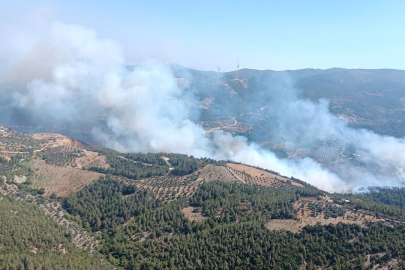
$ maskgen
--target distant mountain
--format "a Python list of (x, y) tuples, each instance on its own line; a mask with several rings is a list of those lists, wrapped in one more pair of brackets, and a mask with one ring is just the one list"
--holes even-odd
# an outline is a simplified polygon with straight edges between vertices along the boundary
[[(235, 80), (236, 71), (221, 73), (217, 82), (218, 73), (214, 71), (202, 71), (171, 64), (170, 66), (181, 87), (191, 91), (196, 98), (197, 105), (207, 110), (202, 110), (201, 115), (193, 120), (201, 122), (207, 127), (207, 122), (218, 120), (229, 120), (236, 116), (242, 115), (246, 118), (247, 108), (259, 110), (267, 105), (266, 100), (261, 98), (271, 82), (266, 82), (272, 77), (283, 76), (288, 77), (292, 84), (300, 93), (303, 98), (314, 100), (324, 98), (330, 101), (330, 110), (333, 114), (347, 118), (353, 127), (370, 129), (380, 134), (401, 137), (405, 137), (405, 71), (401, 70), (385, 69), (372, 70), (362, 69), (350, 69), (334, 68), (325, 70), (317, 69), (310, 69), (279, 71), (268, 70), (240, 69), (238, 75), (238, 80)], [(25, 132), (59, 132), (94, 144), (91, 134), (92, 128), (103, 123), (103, 117), (92, 118), (88, 115), (103, 114), (103, 109), (91, 100), (85, 100), (83, 96), (77, 96), (83, 109), (88, 117), (77, 119), (73, 121), (65, 121), (55, 113), (55, 119), (39, 115), (35, 115), (20, 107), (16, 106), (12, 89), (4, 89), (0, 98), (0, 123)], [(260, 111), (256, 111), (259, 115), (247, 119), (238, 118), (239, 122), (258, 128), (260, 115)], [(242, 133), (249, 138), (249, 128), (245, 127)], [(252, 101), (258, 106), (250, 108)], [(133, 65), (127, 68), (132, 69)]]
[[(231, 107), (240, 107), (241, 104), (249, 102), (253, 96), (263, 91), (263, 82), (269, 77), (283, 74), (288, 76), (291, 80), (293, 85), (300, 91), (303, 97), (313, 100), (324, 98), (330, 100), (330, 109), (332, 113), (347, 118), (353, 127), (370, 129), (380, 134), (401, 137), (405, 136), (405, 70), (379, 69), (374, 70), (362, 69), (352, 69), (334, 68), (325, 70), (317, 69), (310, 69), (279, 71), (267, 70), (241, 69), (238, 74), (239, 80), (235, 80), (236, 71), (221, 73), (220, 78), (221, 85), (216, 84), (217, 73), (190, 69), (175, 65), (171, 65), (176, 78), (190, 78), (191, 87), (195, 88), (197, 95), (202, 99), (215, 97), (220, 100), (221, 109), (225, 99), (227, 105)], [(211, 106), (215, 109), (215, 102)], [(267, 106), (263, 102), (260, 106)], [(238, 94), (233, 96), (229, 93)], [(234, 90), (229, 92), (223, 90)]]

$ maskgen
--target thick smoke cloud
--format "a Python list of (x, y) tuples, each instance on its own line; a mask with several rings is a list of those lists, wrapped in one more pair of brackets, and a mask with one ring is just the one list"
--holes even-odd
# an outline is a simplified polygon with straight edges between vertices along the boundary
[[(301, 96), (299, 90), (294, 87), (294, 83), (287, 74), (279, 74), (259, 79), (257, 87), (264, 90), (256, 94), (249, 103), (254, 104), (267, 104), (263, 114), (268, 118), (273, 132), (269, 135), (275, 141), (285, 142), (287, 146), (293, 149), (301, 148), (310, 148), (315, 145), (330, 146), (330, 144), (340, 145), (344, 149), (351, 148), (353, 152), (360, 152), (364, 154), (349, 163), (336, 164), (331, 171), (342, 180), (335, 181), (341, 188), (351, 190), (363, 187), (377, 185), (398, 186), (404, 184), (405, 179), (403, 173), (405, 154), (404, 155), (405, 140), (392, 137), (379, 135), (367, 130), (350, 128), (346, 119), (337, 117), (331, 114), (328, 108), (329, 102), (323, 99), (316, 102), (311, 101)], [(332, 182), (328, 180), (322, 185), (327, 185)], [(326, 189), (337, 190), (334, 186)]]
[[(199, 108), (195, 106), (198, 102), (192, 94), (180, 87), (169, 66), (152, 62), (130, 69), (126, 68), (124, 57), (119, 45), (109, 40), (99, 38), (96, 33), (80, 26), (64, 24), (56, 21), (47, 21), (34, 29), (14, 29), (0, 48), (0, 52), (7, 54), (4, 66), (0, 71), (0, 91), (12, 96), (15, 102), (13, 106), (26, 110), (42, 121), (86, 122), (91, 123), (93, 137), (101, 144), (121, 151), (164, 152), (174, 152), (219, 159), (229, 159), (274, 170), (284, 175), (297, 177), (328, 191), (349, 191), (362, 186), (373, 185), (402, 185), (405, 163), (405, 142), (401, 139), (381, 136), (365, 130), (356, 130), (349, 128), (346, 121), (330, 114), (327, 101), (312, 102), (301, 98), (287, 75), (263, 80), (263, 87), (269, 88), (257, 97), (267, 102), (265, 113), (273, 122), (276, 131), (271, 136), (296, 145), (307, 145), (319, 140), (334, 139), (362, 150), (396, 168), (397, 173), (393, 175), (376, 175), (355, 166), (347, 166), (343, 172), (327, 170), (310, 158), (295, 160), (280, 159), (273, 153), (242, 137), (220, 131), (214, 132), (212, 137), (207, 136), (198, 121)], [(12, 48), (18, 43), (18, 50)]]

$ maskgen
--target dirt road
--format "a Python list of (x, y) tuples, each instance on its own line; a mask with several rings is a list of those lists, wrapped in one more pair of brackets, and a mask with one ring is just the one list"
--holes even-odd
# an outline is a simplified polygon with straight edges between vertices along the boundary
[(234, 123), (231, 125), (226, 126), (222, 127), (218, 127), (212, 128), (208, 130), (205, 131), (206, 135), (207, 134), (211, 133), (216, 130), (220, 130), (231, 127), (236, 126), (238, 122), (237, 123), (236, 117), (231, 118), (234, 120)]

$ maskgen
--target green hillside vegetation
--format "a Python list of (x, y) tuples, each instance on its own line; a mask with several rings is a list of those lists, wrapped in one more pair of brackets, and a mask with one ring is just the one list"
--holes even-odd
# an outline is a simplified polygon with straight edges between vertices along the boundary
[[(84, 168), (69, 168), (79, 173), (91, 170), (106, 173), (100, 179), (84, 184), (60, 197), (55, 194), (47, 196), (43, 190), (33, 188), (30, 178), (35, 172), (30, 155), (22, 153), (3, 156), (0, 160), (1, 175), (7, 177), (6, 181), (0, 177), (0, 235), (0, 269), (110, 269), (114, 267), (129, 269), (358, 269), (380, 268), (389, 265), (389, 269), (405, 269), (405, 241), (404, 188), (369, 188), (365, 192), (356, 194), (329, 194), (295, 178), (278, 181), (276, 186), (267, 186), (259, 181), (243, 182), (246, 172), (234, 170), (239, 179), (226, 168), (226, 162), (195, 158), (191, 156), (167, 153), (123, 153), (103, 148), (94, 148), (98, 155), (93, 152), (85, 158), (105, 160), (109, 166)], [(80, 149), (64, 146), (35, 152), (45, 160), (44, 164), (55, 164), (58, 169), (78, 162), (73, 154)], [(14, 176), (18, 173), (27, 176), (27, 181), (19, 184), (14, 182)], [(268, 227), (274, 221), (287, 227), (279, 230)], [(164, 195), (169, 191), (176, 195), (169, 200)], [(287, 228), (296, 224), (300, 225), (300, 229), (292, 230)], [(302, 220), (315, 220), (310, 227)], [(75, 241), (76, 237), (83, 237), (81, 242)], [(326, 225), (333, 218), (335, 223)], [(82, 250), (86, 248), (95, 254)], [(292, 181), (301, 185), (293, 185)]]
[[(211, 159), (205, 158), (197, 159), (191, 156), (179, 154), (165, 153), (150, 153), (146, 154), (140, 153), (120, 153), (116, 151), (104, 148), (94, 147), (93, 150), (107, 157), (107, 162), (111, 167), (107, 169), (98, 167), (91, 167), (86, 169), (98, 172), (120, 176), (132, 179), (139, 179), (149, 177), (161, 176), (169, 173), (169, 168), (172, 167), (171, 174), (180, 176), (190, 174), (194, 172), (199, 168), (203, 167), (208, 164), (219, 164), (223, 165), (223, 162), (219, 162)], [(164, 158), (168, 158), (168, 163), (163, 159)]]
[(0, 195), (0, 269), (105, 269), (113, 269), (105, 263), (102, 263), (100, 256), (94, 256), (85, 251), (78, 250), (72, 242), (70, 234), (64, 229), (56, 224), (52, 218), (45, 215), (43, 211), (37, 206), (14, 200)]
[[(385, 262), (387, 262), (392, 258), (402, 258), (404, 247), (404, 227), (387, 228), (382, 225), (374, 225), (368, 228), (362, 228), (357, 225), (318, 226), (305, 228), (303, 232), (299, 234), (271, 232), (267, 230), (257, 220), (241, 223), (232, 223), (178, 235), (169, 235), (140, 242), (135, 242), (123, 232), (114, 235), (113, 239), (107, 239), (112, 245), (107, 242), (105, 252), (109, 252), (123, 266), (128, 269), (182, 269), (299, 269), (302, 265), (306, 265), (305, 269), (319, 269), (319, 267), (334, 269), (363, 269), (363, 265), (366, 261), (366, 256), (371, 254), (371, 266)], [(385, 253), (381, 258), (375, 255), (381, 252)], [(402, 270), (405, 265), (401, 264), (397, 268)]]
[(137, 179), (154, 176), (160, 176), (166, 174), (168, 171), (168, 167), (163, 166), (154, 164), (145, 164), (131, 160), (126, 158), (120, 153), (116, 151), (103, 148), (96, 148), (95, 150), (101, 154), (105, 155), (107, 157), (107, 161), (110, 166), (110, 168), (91, 167), (86, 169), (102, 173), (111, 174), (128, 178), (133, 179)]
[(363, 197), (369, 198), (370, 199), (378, 203), (383, 204), (395, 206), (399, 207), (401, 209), (405, 210), (405, 188), (397, 188), (371, 187), (373, 188), (368, 188), (369, 192), (365, 193)]
[[(343, 224), (323, 226), (307, 227), (299, 234), (268, 231), (263, 225), (270, 218), (285, 219), (296, 218), (292, 203), (308, 192), (304, 189), (288, 190), (280, 192), (273, 189), (236, 183), (212, 182), (203, 184), (197, 192), (189, 199), (181, 199), (163, 206), (151, 196), (147, 200), (136, 191), (124, 197), (123, 192), (128, 188), (117, 180), (107, 179), (96, 183), (69, 197), (65, 200), (64, 206), (68, 212), (80, 215), (83, 220), (92, 224), (91, 218), (103, 220), (108, 217), (102, 214), (109, 211), (108, 219), (117, 221), (108, 227), (104, 225), (100, 249), (100, 252), (106, 255), (112, 263), (128, 269), (211, 269), (297, 269), (304, 265), (308, 269), (317, 269), (321, 267), (333, 267), (330, 269), (361, 269), (369, 254), (371, 266), (388, 262), (393, 258), (401, 258), (405, 249), (405, 227), (400, 223), (391, 228), (381, 224), (376, 224), (364, 227)], [(189, 205), (200, 211), (207, 219), (201, 222), (190, 221), (182, 214), (181, 209)], [(78, 210), (84, 204), (88, 205), (81, 216)], [(121, 206), (131, 203), (139, 210)], [(98, 226), (92, 226), (91, 230), (97, 230)], [(111, 203), (115, 206), (111, 212)], [(66, 203), (72, 200), (76, 203)], [(398, 269), (405, 266), (401, 264)]]
[(333, 194), (333, 198), (339, 201), (345, 200), (349, 200), (349, 204), (354, 208), (358, 209), (362, 209), (371, 211), (375, 213), (377, 217), (382, 218), (386, 217), (395, 219), (401, 221), (405, 221), (405, 213), (404, 202), (405, 188), (385, 188), (371, 187), (367, 193), (359, 194)]
[(63, 207), (73, 216), (80, 216), (81, 224), (83, 227), (93, 231), (106, 230), (119, 226), (126, 222), (132, 217), (141, 213), (146, 209), (153, 208), (158, 203), (153, 198), (153, 194), (147, 190), (136, 190), (134, 186), (126, 185), (122, 182), (109, 177), (106, 179), (102, 179), (76, 193), (69, 195), (63, 202)]

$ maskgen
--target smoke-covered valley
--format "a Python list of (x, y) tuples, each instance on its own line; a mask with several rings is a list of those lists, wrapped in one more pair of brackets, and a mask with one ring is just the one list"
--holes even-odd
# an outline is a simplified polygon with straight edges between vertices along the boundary
[[(403, 186), (405, 179), (405, 139), (386, 135), (380, 135), (372, 131), (354, 126), (351, 116), (345, 117), (332, 113), (330, 99), (321, 99), (305, 96), (291, 72), (259, 72), (255, 75), (250, 75), (253, 71), (241, 70), (237, 80), (234, 73), (220, 74), (218, 81), (216, 72), (203, 72), (152, 61), (135, 66), (128, 66), (120, 46), (113, 41), (99, 38), (94, 31), (79, 26), (53, 21), (34, 25), (14, 26), (2, 26), (0, 53), (3, 59), (0, 71), (1, 111), (1, 123), (24, 131), (59, 131), (124, 152), (173, 152), (217, 159), (228, 159), (273, 170), (285, 175), (299, 178), (328, 191), (350, 191), (369, 186)], [(403, 74), (391, 80), (397, 83), (405, 78)]]

